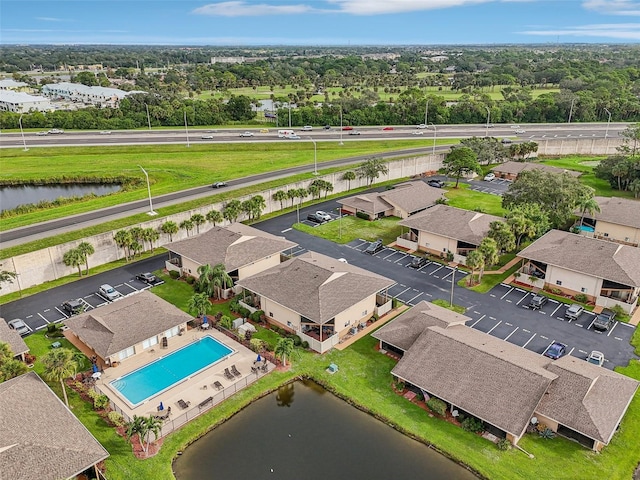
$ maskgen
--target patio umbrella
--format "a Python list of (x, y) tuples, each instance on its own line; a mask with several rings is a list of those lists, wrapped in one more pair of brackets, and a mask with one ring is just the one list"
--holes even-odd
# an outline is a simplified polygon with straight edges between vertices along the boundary
[(92, 378), (97, 379), (99, 379), (101, 376), (101, 372), (97, 371), (92, 374)]
[(98, 364), (93, 364), (92, 367), (93, 372), (95, 373), (99, 371), (99, 369), (97, 365)]
[(162, 401), (161, 401), (158, 407), (158, 411), (160, 411), (164, 410), (164, 406)]
[(259, 353), (256, 360), (256, 362), (261, 362), (262, 360), (261, 356)]
[(203, 318), (203, 325), (206, 324), (208, 324), (208, 319), (206, 315), (204, 315)]

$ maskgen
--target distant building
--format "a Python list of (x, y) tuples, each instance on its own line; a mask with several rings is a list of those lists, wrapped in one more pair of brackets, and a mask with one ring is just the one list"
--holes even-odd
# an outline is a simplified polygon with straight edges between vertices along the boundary
[(0, 111), (5, 111), (19, 113), (25, 113), (33, 110), (40, 111), (49, 111), (53, 109), (49, 100), (44, 97), (31, 95), (24, 92), (17, 92), (10, 90), (0, 90)]
[(56, 100), (64, 100), (91, 105), (112, 107), (116, 107), (121, 99), (129, 95), (136, 93), (146, 93), (139, 91), (133, 91), (127, 92), (119, 89), (113, 88), (94, 86), (88, 86), (81, 84), (65, 82), (43, 85), (42, 90), (43, 95)]
[(23, 91), (27, 90), (29, 86), (27, 83), (13, 80), (13, 79), (8, 78), (6, 79), (0, 79), (0, 90), (4, 90)]
[(230, 64), (241, 64), (246, 62), (245, 57), (241, 56), (237, 57), (211, 57), (211, 64), (219, 63)]

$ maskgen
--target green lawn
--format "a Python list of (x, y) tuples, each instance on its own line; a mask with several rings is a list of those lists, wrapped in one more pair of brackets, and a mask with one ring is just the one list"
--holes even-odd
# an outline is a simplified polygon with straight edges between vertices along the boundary
[(380, 238), (387, 244), (394, 242), (401, 233), (403, 227), (396, 223), (400, 220), (396, 217), (387, 217), (373, 221), (366, 220), (353, 216), (343, 216), (343, 218), (314, 227), (300, 223), (293, 224), (293, 228), (340, 244), (345, 244), (357, 239), (360, 239), (372, 241)]
[[(520, 264), (518, 263), (502, 274), (484, 274), (479, 284), (469, 287), (467, 284), (470, 273), (456, 283), (460, 286), (481, 293), (486, 293), (497, 285), (501, 283), (520, 268)], [(473, 278), (477, 279), (478, 274), (477, 271)]]
[(451, 310), (457, 313), (463, 314), (466, 312), (466, 308), (462, 306), (454, 304), (452, 306), (449, 301), (441, 299), (436, 299), (431, 302), (431, 303)]
[(448, 200), (447, 204), (453, 207), (469, 210), (480, 211), (484, 213), (500, 216), (504, 216), (506, 211), (502, 208), (501, 196), (476, 191), (469, 188), (469, 185), (460, 183), (457, 189), (447, 186), (448, 191), (445, 195)]

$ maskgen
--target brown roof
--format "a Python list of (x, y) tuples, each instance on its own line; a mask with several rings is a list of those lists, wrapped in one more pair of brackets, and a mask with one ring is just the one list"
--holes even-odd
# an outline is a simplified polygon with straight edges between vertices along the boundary
[(267, 257), (295, 247), (295, 243), (240, 223), (236, 223), (225, 227), (215, 227), (200, 235), (164, 245), (168, 250), (190, 259), (201, 265), (208, 264), (212, 266), (219, 264), (224, 264), (228, 273)]
[(628, 407), (640, 383), (630, 378), (571, 356), (567, 354), (545, 368), (559, 376), (548, 389), (548, 395), (544, 395), (537, 412), (593, 439), (608, 444)]
[(8, 344), (12, 351), (15, 356), (20, 355), (29, 351), (29, 348), (26, 344), (22, 338), (15, 330), (10, 328), (4, 319), (0, 316), (0, 341)]
[(567, 232), (556, 230), (551, 230), (520, 252), (518, 256), (556, 266), (591, 276), (635, 287), (640, 286), (640, 248), (623, 245), (603, 240), (585, 237)]
[(438, 199), (443, 198), (443, 190), (428, 186), (424, 181), (414, 181), (395, 185), (393, 189), (380, 192), (375, 192), (358, 195), (338, 200), (338, 203), (347, 206), (373, 214), (377, 214), (395, 207), (404, 211), (410, 214), (424, 209), (434, 204)]
[(613, 197), (595, 197), (601, 211), (593, 214), (586, 214), (586, 218), (592, 218), (615, 224), (633, 227), (640, 228), (640, 201), (632, 199)]
[(393, 280), (315, 252), (306, 253), (238, 282), (240, 286), (280, 304), (319, 324), (323, 324), (350, 307), (394, 284)]
[(496, 221), (505, 221), (504, 218), (482, 213), (457, 208), (444, 205), (436, 205), (424, 211), (399, 222), (400, 225), (426, 232), (462, 241), (475, 245), (479, 245), (482, 240), (488, 233), (490, 223)]
[(57, 480), (72, 477), (108, 457), (109, 453), (104, 448), (40, 378), (36, 373), (30, 372), (0, 384), (0, 477), (13, 480)]
[(97, 308), (88, 312), (66, 320), (65, 325), (87, 345), (92, 348), (103, 358), (107, 357), (170, 329), (190, 321), (193, 317), (148, 291), (144, 291), (134, 295)]
[(557, 375), (545, 369), (550, 359), (463, 325), (457, 325), (444, 329), (436, 326), (427, 328), (406, 353), (393, 370), (393, 374), (435, 396), (497, 427), (518, 437), (522, 434), (546, 390)]
[(426, 301), (422, 301), (392, 321), (388, 323), (372, 334), (373, 337), (402, 350), (407, 351), (426, 328), (433, 326), (444, 328), (454, 325), (465, 325), (463, 324), (471, 318)]
[(572, 170), (568, 170), (539, 163), (529, 162), (522, 162), (508, 161), (491, 169), (494, 172), (503, 174), (518, 175), (523, 171), (540, 170), (546, 172), (559, 174), (563, 173), (567, 173), (572, 176), (578, 177), (583, 173)]

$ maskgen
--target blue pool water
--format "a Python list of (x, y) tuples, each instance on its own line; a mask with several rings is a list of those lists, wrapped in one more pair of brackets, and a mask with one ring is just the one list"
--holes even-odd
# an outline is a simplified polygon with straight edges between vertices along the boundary
[(219, 361), (233, 352), (233, 350), (210, 336), (206, 336), (172, 353), (123, 376), (111, 382), (111, 386), (118, 391), (123, 398), (134, 407), (168, 389), (185, 379)]
[(582, 231), (589, 232), (594, 232), (594, 227), (592, 227), (587, 225), (583, 225), (579, 227)]

